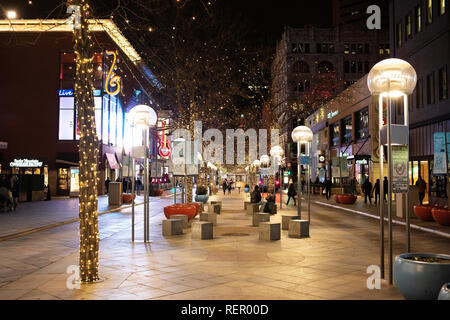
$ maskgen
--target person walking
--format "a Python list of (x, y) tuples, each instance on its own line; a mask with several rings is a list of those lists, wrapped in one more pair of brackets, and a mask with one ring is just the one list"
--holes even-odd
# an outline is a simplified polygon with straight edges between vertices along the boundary
[(108, 195), (109, 191), (109, 184), (111, 180), (110, 180), (108, 176), (107, 179), (105, 181), (106, 192)]
[(423, 201), (424, 199), (427, 186), (427, 185), (424, 179), (419, 175), (418, 179), (415, 185), (416, 186), (418, 187), (419, 195), (420, 206), (421, 205), (423, 205)]
[(226, 194), (227, 186), (227, 180), (225, 179), (222, 185), (222, 187), (224, 195)]
[(388, 179), (385, 175), (383, 182), (383, 195), (384, 201), (387, 201), (388, 189)]
[(230, 180), (227, 187), (228, 191), (228, 194), (231, 194), (232, 186), (233, 182), (234, 181)]
[(139, 197), (141, 192), (142, 186), (142, 182), (138, 177), (135, 182), (135, 188), (137, 192), (137, 194)]
[(328, 201), (331, 197), (332, 182), (331, 181), (329, 178), (326, 178), (324, 185), (326, 192), (326, 197)]
[(357, 195), (357, 181), (355, 177), (353, 177), (351, 181), (352, 196), (353, 195)]
[[(381, 203), (380, 194), (380, 179), (377, 179), (372, 191), (373, 194), (374, 192), (375, 198), (374, 202), (376, 206), (377, 204), (377, 203)], [(378, 202), (377, 201), (378, 199)]]
[(19, 198), (20, 190), (20, 186), (19, 179), (17, 175), (13, 175), (11, 179), (10, 186), (11, 184), (12, 203), (12, 209), (15, 211), (17, 207)]
[(294, 206), (296, 206), (296, 200), (295, 195), (296, 197), (297, 193), (295, 189), (295, 187), (293, 183), (290, 183), (289, 187), (288, 188), (288, 199), (286, 205), (289, 205), (290, 199), (292, 198), (294, 202)]
[(372, 184), (367, 176), (364, 182), (362, 188), (363, 186), (364, 198), (364, 203), (367, 204), (367, 199), (369, 199), (369, 203), (372, 204), (372, 199), (371, 201), (372, 195), (371, 197), (372, 188)]

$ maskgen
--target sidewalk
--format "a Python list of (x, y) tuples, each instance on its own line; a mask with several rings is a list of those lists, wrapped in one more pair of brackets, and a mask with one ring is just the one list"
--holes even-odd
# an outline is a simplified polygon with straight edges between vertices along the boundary
[[(150, 233), (151, 244), (142, 244), (142, 205), (136, 209), (136, 242), (130, 242), (130, 208), (99, 217), (100, 238), (100, 276), (106, 280), (96, 284), (82, 285), (80, 290), (69, 290), (66, 285), (69, 276), (66, 272), (68, 266), (78, 264), (78, 224), (70, 224), (0, 243), (0, 299), (183, 299), (192, 300), (215, 299), (259, 300), (374, 299), (403, 299), (396, 289), (383, 280), (381, 290), (368, 290), (366, 283), (369, 276), (366, 271), (369, 266), (379, 264), (379, 247), (378, 221), (354, 214), (345, 214), (341, 211), (312, 203), (310, 238), (298, 239), (289, 238), (286, 230), (281, 232), (281, 241), (259, 241), (259, 229), (252, 226), (251, 218), (244, 209), (245, 195), (236, 193), (229, 195), (216, 194), (209, 199), (222, 201), (222, 211), (214, 228), (214, 240), (191, 240), (191, 228), (184, 229), (182, 236), (164, 237), (161, 233), (161, 223), (164, 218), (163, 207), (172, 203), (172, 198), (161, 198), (151, 206)], [(412, 232), (412, 240), (414, 251), (449, 253), (449, 240), (432, 234)], [(405, 251), (404, 229), (394, 225), (394, 256)], [(271, 216), (271, 222), (280, 222), (282, 215), (296, 215), (296, 208), (283, 206), (277, 215)]]

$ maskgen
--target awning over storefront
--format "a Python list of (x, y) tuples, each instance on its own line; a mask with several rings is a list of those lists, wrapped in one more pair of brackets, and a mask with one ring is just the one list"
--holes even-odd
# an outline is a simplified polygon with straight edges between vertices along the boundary
[(115, 154), (107, 153), (106, 154), (109, 165), (111, 169), (119, 169), (119, 165), (116, 159), (116, 158)]

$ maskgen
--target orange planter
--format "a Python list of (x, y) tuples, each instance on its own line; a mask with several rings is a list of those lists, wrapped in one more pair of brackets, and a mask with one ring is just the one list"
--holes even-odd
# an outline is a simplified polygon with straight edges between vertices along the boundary
[(433, 209), (432, 210), (432, 217), (435, 221), (441, 225), (446, 226), (450, 226), (450, 210), (442, 208), (437, 209), (437, 208)]
[(415, 215), (421, 220), (424, 221), (433, 221), (432, 210), (433, 210), (432, 206), (427, 205), (423, 206), (419, 206), (413, 206)]
[[(132, 202), (132, 194), (123, 194), (122, 197), (123, 203), (126, 203), (127, 204)], [(136, 198), (136, 194), (135, 193), (134, 198)]]
[(339, 199), (342, 204), (354, 204), (356, 202), (357, 198), (356, 196), (348, 194), (343, 194), (345, 195), (340, 195)]
[(193, 202), (193, 203), (177, 204), (172, 205), (172, 206), (181, 207), (188, 205), (194, 205), (196, 208), (196, 216), (199, 212), (200, 208), (200, 203)]
[(198, 213), (198, 210), (196, 205), (188, 204), (183, 204), (179, 205), (175, 205), (164, 207), (164, 213), (167, 219), (169, 219), (173, 215), (187, 215), (189, 220), (193, 219)]

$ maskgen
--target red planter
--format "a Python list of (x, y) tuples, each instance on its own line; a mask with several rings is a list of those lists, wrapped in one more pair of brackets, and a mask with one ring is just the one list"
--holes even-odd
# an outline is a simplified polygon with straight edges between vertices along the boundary
[[(129, 204), (127, 203), (132, 203), (132, 194), (123, 194), (122, 197), (123, 203)], [(134, 195), (134, 198), (136, 198), (136, 195)]]
[(179, 204), (177, 204), (172, 205), (172, 206), (181, 207), (188, 205), (194, 205), (196, 208), (196, 215), (198, 214), (200, 210), (200, 205), (202, 204), (195, 202), (191, 203)]
[(345, 195), (340, 195), (339, 199), (342, 204), (354, 204), (356, 202), (357, 198), (356, 196), (348, 194), (343, 194)]
[(432, 214), (433, 207), (429, 205), (425, 205), (419, 206), (421, 205), (417, 206), (414, 206), (414, 212), (415, 214), (420, 220), (425, 221), (432, 221), (434, 220)]
[(173, 215), (187, 215), (189, 220), (193, 219), (198, 213), (198, 209), (196, 205), (190, 204), (178, 204), (180, 205), (175, 205), (164, 207), (164, 213), (167, 219), (169, 219)]
[(438, 208), (440, 209), (435, 208), (433, 209), (432, 210), (432, 217), (435, 221), (441, 225), (446, 226), (450, 226), (450, 210), (448, 209)]
[(335, 195), (334, 194), (334, 199), (336, 203), (341, 203), (340, 198), (341, 195), (337, 195), (339, 194)]

